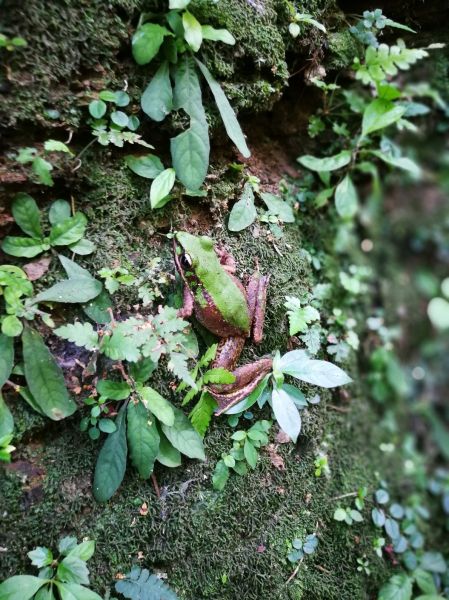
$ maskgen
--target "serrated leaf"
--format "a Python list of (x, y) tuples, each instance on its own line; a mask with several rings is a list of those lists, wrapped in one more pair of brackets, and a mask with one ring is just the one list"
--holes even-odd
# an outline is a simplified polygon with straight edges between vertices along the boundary
[(87, 219), (83, 213), (77, 212), (74, 216), (59, 222), (52, 226), (50, 233), (50, 244), (54, 246), (63, 245), (68, 245), (73, 244), (80, 240), (84, 235), (87, 223)]
[(53, 554), (48, 548), (39, 546), (27, 553), (27, 555), (31, 561), (32, 565), (37, 566), (35, 567), (41, 568), (51, 564), (53, 560)]
[(141, 97), (141, 106), (143, 111), (153, 120), (159, 122), (163, 120), (171, 111), (173, 107), (173, 94), (169, 72), (169, 63), (164, 61), (154, 75)]
[(301, 430), (301, 417), (294, 402), (284, 390), (274, 388), (272, 394), (272, 406), (275, 417), (281, 429), (296, 443), (299, 434)]
[(142, 177), (150, 179), (154, 179), (156, 177), (164, 170), (164, 167), (158, 156), (151, 154), (140, 156), (129, 155), (125, 157), (126, 164), (133, 172)]
[(351, 160), (351, 153), (349, 150), (345, 150), (337, 154), (329, 157), (320, 158), (309, 155), (305, 155), (299, 158), (298, 161), (301, 165), (313, 171), (321, 172), (325, 172), (337, 170), (347, 165)]
[(212, 92), (228, 136), (234, 143), (239, 151), (245, 158), (249, 158), (251, 154), (249, 150), (243, 133), (234, 111), (221, 87), (204, 64), (198, 60), (195, 59)]
[(57, 570), (57, 576), (60, 581), (68, 583), (89, 584), (89, 571), (85, 562), (76, 556), (68, 555), (59, 564)]
[(154, 464), (159, 452), (160, 437), (156, 425), (155, 419), (141, 401), (136, 403), (132, 402), (128, 403), (127, 416), (127, 435), (130, 455), (132, 463), (137, 470), (142, 478), (147, 479), (151, 474), (153, 470)]
[(65, 143), (58, 140), (49, 139), (44, 142), (44, 148), (46, 152), (60, 152), (67, 153), (73, 155), (72, 151), (69, 148)]
[(16, 257), (31, 258), (42, 252), (48, 250), (50, 246), (41, 239), (10, 236), (6, 236), (3, 241), (1, 247), (4, 252)]
[(7, 579), (0, 584), (0, 598), (3, 600), (30, 600), (37, 592), (41, 587), (48, 582), (44, 579), (27, 575), (22, 575), (18, 576), (14, 576)]
[(105, 337), (102, 341), (102, 350), (104, 354), (113, 360), (126, 360), (130, 362), (136, 362), (142, 358), (140, 350), (136, 346), (134, 339), (131, 337), (125, 336), (121, 331), (115, 331), (112, 336)]
[(203, 37), (202, 34), (202, 29), (201, 25), (195, 17), (187, 9), (182, 16), (182, 22), (184, 30), (184, 38), (190, 47), (194, 52), (197, 52), (201, 46)]
[(204, 383), (223, 384), (230, 384), (235, 382), (236, 378), (231, 372), (224, 368), (220, 367), (216, 367), (209, 370), (205, 372), (203, 379)]
[(142, 387), (137, 390), (143, 400), (145, 405), (157, 418), (160, 421), (166, 425), (171, 426), (175, 423), (175, 416), (173, 406), (167, 400), (151, 387)]
[(162, 429), (169, 442), (183, 454), (191, 458), (196, 458), (201, 460), (205, 460), (205, 456), (202, 439), (198, 433), (193, 427), (188, 419), (181, 410), (174, 407), (175, 419), (173, 426), (168, 426), (162, 423)]
[(38, 182), (51, 187), (54, 183), (53, 179), (50, 173), (53, 169), (52, 164), (41, 157), (37, 156), (33, 161), (32, 166), (32, 170), (35, 174), (37, 178)]
[(194, 428), (199, 433), (201, 437), (204, 437), (212, 417), (214, 411), (217, 406), (217, 403), (209, 393), (205, 392), (201, 395), (200, 399), (189, 415), (190, 420)]
[(251, 225), (257, 217), (257, 212), (254, 203), (254, 193), (252, 185), (248, 182), (244, 186), (242, 193), (239, 200), (234, 205), (229, 216), (228, 225), (228, 230), (236, 232), (241, 231)]
[(77, 323), (64, 325), (54, 330), (54, 333), (60, 337), (74, 343), (80, 347), (84, 347), (88, 350), (96, 350), (99, 346), (99, 340), (97, 332), (94, 331), (93, 326), (89, 323), (75, 322)]
[(34, 199), (26, 193), (18, 193), (12, 204), (11, 211), (14, 218), (17, 224), (22, 230), (26, 234), (33, 238), (42, 238), (43, 234), (40, 219), (41, 215), (38, 207)]
[(38, 332), (27, 327), (22, 334), (24, 369), (25, 377), (30, 391), (34, 399), (44, 414), (53, 420), (60, 420), (74, 413), (76, 409), (76, 405), (70, 398), (66, 388), (63, 374), (61, 369), (48, 349), (43, 339)]
[(96, 500), (100, 502), (105, 502), (111, 498), (122, 482), (126, 469), (127, 448), (126, 429), (126, 402), (120, 410), (116, 418), (115, 423), (117, 428), (114, 433), (109, 434), (99, 454), (96, 464), (93, 485), (93, 493)]
[(379, 592), (378, 600), (411, 600), (412, 596), (412, 579), (405, 574), (401, 573), (393, 576), (382, 586)]
[(347, 174), (337, 186), (335, 190), (335, 204), (337, 212), (343, 219), (350, 219), (358, 212), (358, 196), (357, 191), (352, 181), (351, 177)]
[(163, 41), (165, 36), (172, 36), (173, 34), (168, 30), (166, 28), (154, 23), (145, 23), (134, 33), (132, 40), (132, 51), (134, 59), (140, 66), (149, 63), (157, 54)]
[(187, 358), (184, 353), (174, 352), (170, 352), (170, 359), (168, 363), (168, 368), (180, 379), (185, 382), (193, 388), (196, 389), (196, 384), (191, 375), (189, 370), (187, 366)]
[(178, 600), (177, 596), (163, 581), (153, 574), (150, 575), (149, 571), (136, 566), (131, 571), (126, 577), (115, 584), (115, 590), (127, 598), (133, 600)]
[(114, 381), (110, 380), (100, 379), (97, 383), (96, 388), (99, 394), (104, 397), (108, 399), (119, 401), (128, 398), (132, 390), (130, 386), (127, 382), (123, 381)]

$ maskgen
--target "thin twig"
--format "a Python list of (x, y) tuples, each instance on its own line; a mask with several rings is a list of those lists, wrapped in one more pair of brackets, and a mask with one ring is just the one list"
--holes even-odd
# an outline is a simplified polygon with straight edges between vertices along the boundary
[(303, 560), (303, 558), (301, 558), (296, 567), (288, 579), (286, 583), (287, 586), (293, 579), (294, 579), (298, 572), (301, 564)]
[(350, 411), (350, 409), (337, 406), (328, 404), (327, 407), (338, 412), (345, 413), (351, 412)]
[(358, 492), (352, 492), (344, 494), (338, 496), (332, 497), (331, 500), (337, 500), (349, 497), (353, 497), (358, 495)]
[(156, 493), (157, 497), (160, 498), (160, 489), (155, 475), (154, 472), (151, 475), (152, 482)]
[(320, 565), (315, 565), (316, 568), (321, 571), (329, 575), (331, 574), (331, 572)]

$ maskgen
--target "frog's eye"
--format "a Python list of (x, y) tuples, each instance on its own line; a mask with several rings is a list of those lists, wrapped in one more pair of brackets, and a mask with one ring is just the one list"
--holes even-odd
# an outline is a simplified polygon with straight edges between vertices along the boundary
[(185, 253), (183, 253), (180, 258), (181, 266), (186, 269), (191, 267), (192, 265), (192, 260), (189, 254)]

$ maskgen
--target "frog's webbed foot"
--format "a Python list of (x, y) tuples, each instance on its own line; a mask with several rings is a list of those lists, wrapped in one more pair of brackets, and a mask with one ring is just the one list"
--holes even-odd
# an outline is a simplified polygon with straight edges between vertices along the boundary
[(272, 369), (272, 357), (267, 357), (240, 367), (231, 372), (236, 378), (235, 383), (210, 386), (208, 390), (211, 395), (218, 402), (217, 416), (226, 411), (249, 395)]
[(215, 251), (220, 261), (220, 263), (226, 271), (233, 275), (236, 271), (236, 263), (234, 258), (225, 248), (219, 247), (215, 247)]
[(263, 336), (263, 329), (266, 305), (267, 290), (270, 278), (270, 276), (261, 276), (257, 270), (249, 280), (246, 287), (247, 299), (252, 325), (252, 337), (255, 343), (261, 343)]

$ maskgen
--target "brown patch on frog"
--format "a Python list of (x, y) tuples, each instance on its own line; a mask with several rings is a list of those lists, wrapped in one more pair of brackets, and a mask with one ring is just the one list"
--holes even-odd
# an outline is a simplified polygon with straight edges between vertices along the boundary
[(45, 468), (40, 463), (42, 448), (41, 444), (33, 443), (29, 443), (27, 449), (33, 453), (29, 460), (20, 459), (8, 464), (4, 467), (8, 472), (16, 473), (22, 483), (22, 497), (21, 506), (22, 510), (27, 511), (33, 505), (42, 501), (44, 497), (43, 488), (43, 484), (46, 474)]

